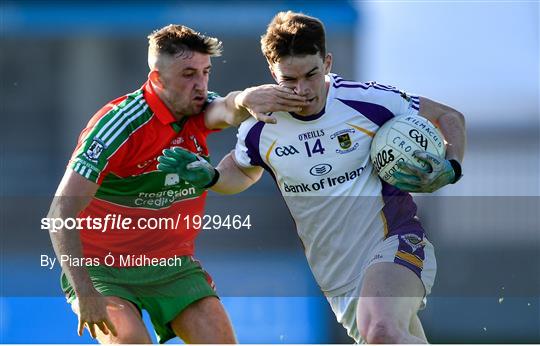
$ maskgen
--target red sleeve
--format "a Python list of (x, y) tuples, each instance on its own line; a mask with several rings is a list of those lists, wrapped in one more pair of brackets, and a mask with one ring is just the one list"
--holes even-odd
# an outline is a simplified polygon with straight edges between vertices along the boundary
[(68, 163), (68, 167), (87, 179), (100, 185), (105, 176), (112, 170), (121, 165), (125, 158), (127, 153), (128, 141), (121, 142), (121, 143), (108, 146), (98, 137), (99, 132), (110, 120), (111, 116), (109, 115), (115, 104), (120, 102), (126, 97), (115, 100), (98, 111), (91, 119), (84, 130), (80, 134), (77, 145)]

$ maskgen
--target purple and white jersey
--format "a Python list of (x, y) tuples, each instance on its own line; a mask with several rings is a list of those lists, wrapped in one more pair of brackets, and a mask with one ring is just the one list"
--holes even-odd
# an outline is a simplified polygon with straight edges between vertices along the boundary
[[(374, 134), (386, 121), (397, 115), (418, 115), (419, 97), (409, 95), (392, 87), (380, 85), (374, 82), (362, 83), (347, 81), (333, 73), (325, 77), (330, 84), (325, 107), (319, 114), (304, 116), (284, 112), (276, 113), (277, 124), (266, 124), (251, 118), (240, 125), (235, 152), (235, 159), (239, 165), (245, 167), (260, 166), (266, 169), (274, 178), (296, 223), (298, 234), (304, 245), (308, 262), (321, 289), (328, 295), (338, 295), (351, 289), (357, 281), (369, 260), (368, 255), (376, 243), (398, 233), (413, 233), (423, 240), (423, 230), (415, 217), (416, 207), (409, 194), (402, 192), (380, 180), (370, 161), (370, 147)], [(410, 250), (404, 252), (402, 260), (396, 253), (396, 259), (416, 271), (421, 270), (422, 253), (415, 253), (412, 259)]]

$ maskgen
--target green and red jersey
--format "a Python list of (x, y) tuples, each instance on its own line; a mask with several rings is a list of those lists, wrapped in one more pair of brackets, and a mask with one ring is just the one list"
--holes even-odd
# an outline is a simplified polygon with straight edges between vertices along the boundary
[[(112, 227), (110, 222), (105, 232), (99, 229), (82, 229), (81, 236), (84, 256), (90, 258), (103, 258), (110, 253), (118, 264), (119, 256), (142, 255), (155, 258), (167, 258), (175, 256), (193, 255), (195, 239), (200, 229), (186, 229), (186, 222), (179, 222), (170, 228), (153, 230), (137, 228), (138, 219), (177, 218), (178, 214), (184, 216), (203, 215), (206, 191), (181, 180), (177, 174), (168, 174), (157, 170), (157, 157), (161, 155), (163, 150), (172, 146), (179, 146), (208, 158), (206, 137), (212, 131), (205, 126), (204, 111), (197, 115), (185, 117), (178, 122), (153, 89), (150, 83), (146, 82), (141, 89), (112, 101), (97, 112), (80, 135), (78, 143), (68, 166), (87, 179), (100, 185), (99, 189), (89, 205), (79, 214), (79, 218), (94, 218), (104, 221), (108, 214), (133, 219), (129, 230)], [(214, 93), (208, 93), (207, 105), (219, 96)]]

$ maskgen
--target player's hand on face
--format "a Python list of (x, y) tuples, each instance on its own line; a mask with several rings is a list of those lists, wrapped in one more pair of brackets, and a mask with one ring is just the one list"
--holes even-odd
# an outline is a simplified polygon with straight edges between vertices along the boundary
[(424, 151), (417, 151), (412, 155), (426, 164), (427, 169), (423, 169), (414, 165), (407, 163), (402, 163), (398, 165), (399, 171), (395, 172), (393, 176), (398, 182), (394, 185), (401, 190), (411, 192), (426, 192), (431, 193), (450, 183), (454, 180), (455, 174), (454, 170), (450, 162), (445, 159)]
[(294, 93), (292, 89), (279, 85), (273, 84), (269, 84), (245, 89), (239, 96), (239, 103), (248, 110), (253, 117), (260, 121), (268, 123), (276, 123), (277, 119), (268, 113), (281, 111), (290, 112), (300, 112), (307, 104), (307, 99)]
[(158, 163), (157, 168), (162, 171), (168, 173), (175, 173), (179, 175), (179, 177), (197, 187), (201, 188), (206, 186), (213, 180), (216, 173), (214, 167), (203, 158), (185, 149), (178, 147), (173, 147), (173, 148), (163, 150), (163, 155), (158, 157)]
[(97, 338), (96, 330), (99, 329), (103, 334), (107, 335), (112, 334), (114, 337), (118, 335), (115, 327), (108, 315), (107, 309), (119, 310), (124, 308), (123, 305), (112, 302), (106, 297), (94, 290), (93, 292), (79, 296), (73, 304), (73, 309), (77, 314), (79, 318), (78, 325), (78, 335), (82, 337), (85, 327), (87, 328), (92, 338)]

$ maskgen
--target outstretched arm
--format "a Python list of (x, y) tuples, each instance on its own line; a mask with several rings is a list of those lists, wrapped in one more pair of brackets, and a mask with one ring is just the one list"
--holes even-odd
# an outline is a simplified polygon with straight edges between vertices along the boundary
[(225, 128), (231, 126), (237, 126), (243, 121), (251, 115), (258, 120), (268, 123), (276, 123), (276, 119), (267, 113), (280, 111), (297, 112), (305, 105), (306, 97), (296, 95), (291, 89), (277, 85), (269, 84), (248, 88), (242, 91), (235, 91), (230, 93), (225, 97), (214, 100), (208, 107), (205, 113), (205, 125), (211, 129), (216, 129)]
[(244, 168), (239, 166), (234, 158), (234, 153), (232, 152), (225, 156), (216, 168), (215, 168), (203, 158), (191, 152), (179, 147), (163, 150), (163, 155), (158, 158), (158, 169), (168, 173), (177, 173), (179, 177), (197, 187), (202, 188), (209, 188), (216, 192), (224, 194), (233, 194), (241, 192), (245, 190), (258, 181), (262, 175), (263, 169), (259, 167)]
[(223, 194), (235, 194), (244, 191), (259, 180), (263, 173), (263, 169), (259, 166), (248, 168), (240, 167), (234, 158), (234, 151), (225, 156), (221, 161), (216, 168), (219, 173), (219, 179), (211, 189), (216, 192)]

